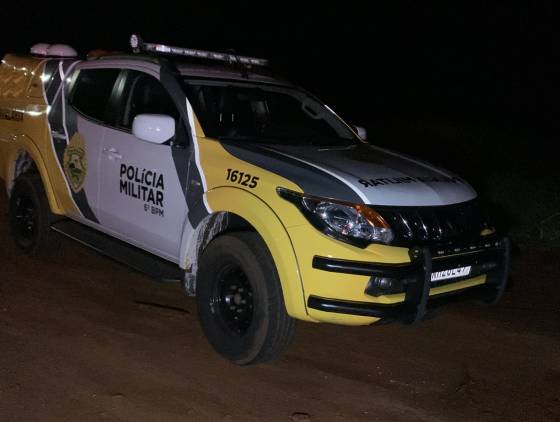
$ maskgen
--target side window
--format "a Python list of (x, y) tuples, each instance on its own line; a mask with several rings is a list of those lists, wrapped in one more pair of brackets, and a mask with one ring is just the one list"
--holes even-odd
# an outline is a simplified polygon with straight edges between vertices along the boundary
[(99, 121), (103, 121), (105, 117), (107, 105), (120, 71), (120, 69), (80, 69), (71, 97), (71, 105), (81, 113), (91, 118)]
[(131, 130), (134, 117), (140, 114), (161, 114), (168, 115), (174, 118), (178, 127), (179, 123), (179, 113), (169, 94), (158, 80), (150, 75), (135, 71), (128, 71), (124, 90), (120, 105), (121, 111), (118, 126), (124, 129)]

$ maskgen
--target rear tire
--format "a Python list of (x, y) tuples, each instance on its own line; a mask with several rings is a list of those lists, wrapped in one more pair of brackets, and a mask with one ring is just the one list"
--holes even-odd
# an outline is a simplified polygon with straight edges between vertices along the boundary
[(290, 344), (295, 332), (295, 320), (288, 315), (286, 311), (280, 281), (272, 258), (264, 242), (258, 234), (253, 232), (240, 232), (220, 236), (211, 242), (202, 255), (197, 278), (196, 294), (198, 314), (201, 326), (213, 348), (221, 355), (239, 365), (244, 365), (269, 361), (281, 355)]
[(54, 249), (52, 240), (54, 235), (50, 228), (52, 217), (50, 208), (43, 185), (41, 178), (38, 174), (23, 174), (17, 178), (11, 193), (9, 203), (9, 220), (11, 233), (17, 247), (30, 255), (37, 255)]

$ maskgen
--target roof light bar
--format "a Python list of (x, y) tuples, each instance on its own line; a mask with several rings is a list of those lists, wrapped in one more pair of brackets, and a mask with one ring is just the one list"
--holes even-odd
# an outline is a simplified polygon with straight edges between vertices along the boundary
[(178, 47), (163, 45), (164, 44), (144, 43), (140, 36), (133, 34), (130, 39), (130, 45), (135, 53), (144, 52), (148, 52), (198, 58), (202, 59), (222, 61), (232, 64), (238, 64), (258, 66), (268, 66), (269, 62), (266, 59), (242, 56), (234, 54), (215, 52)]

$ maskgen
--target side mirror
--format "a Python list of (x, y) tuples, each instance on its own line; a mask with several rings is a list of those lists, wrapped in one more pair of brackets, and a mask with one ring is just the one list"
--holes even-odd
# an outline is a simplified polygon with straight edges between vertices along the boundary
[(167, 115), (155, 114), (140, 114), (135, 117), (133, 121), (132, 130), (133, 135), (142, 140), (145, 141), (157, 144), (162, 144), (172, 138), (175, 134), (175, 120), (171, 117)]
[(367, 140), (367, 132), (365, 128), (360, 126), (352, 125), (352, 127), (359, 138), (365, 141)]

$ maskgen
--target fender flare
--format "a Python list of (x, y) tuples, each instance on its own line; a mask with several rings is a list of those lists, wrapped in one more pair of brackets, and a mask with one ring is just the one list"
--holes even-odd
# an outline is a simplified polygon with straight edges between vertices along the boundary
[(10, 191), (15, 181), (15, 164), (18, 158), (21, 154), (26, 153), (30, 156), (34, 163), (41, 178), (49, 204), (51, 211), (55, 214), (62, 214), (63, 212), (60, 207), (56, 198), (42, 155), (31, 138), (23, 134), (13, 136), (13, 142), (19, 145), (14, 151), (8, 162), (9, 167), (7, 175), (6, 186), (7, 190)]
[[(252, 193), (242, 189), (233, 187), (219, 187), (206, 192), (206, 199), (212, 210), (212, 215), (223, 213), (232, 213), (246, 220), (258, 233), (262, 238), (270, 251), (278, 273), (288, 314), (293, 317), (302, 320), (313, 321), (307, 313), (305, 302), (304, 290), (298, 261), (289, 234), (278, 216), (270, 206), (261, 199)], [(181, 257), (186, 259), (186, 255)]]

